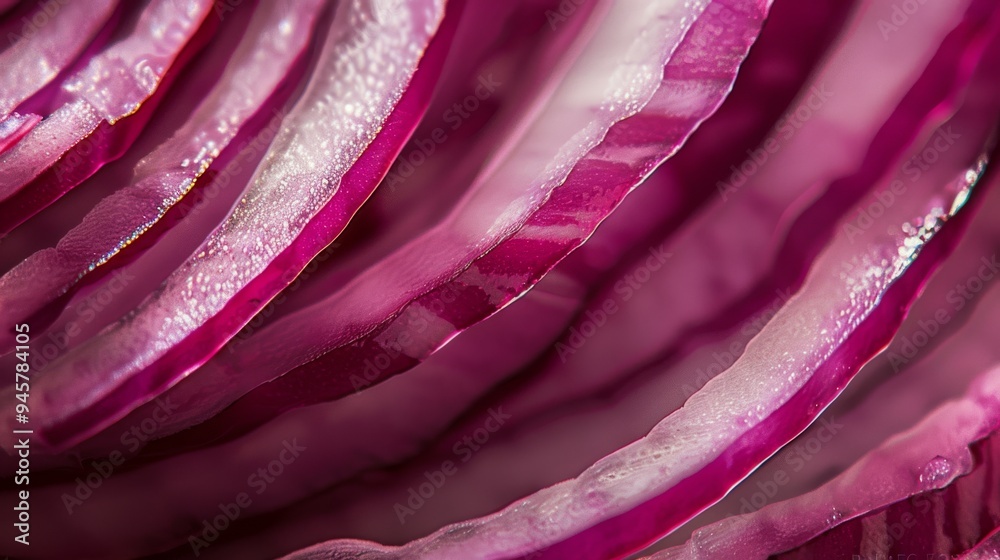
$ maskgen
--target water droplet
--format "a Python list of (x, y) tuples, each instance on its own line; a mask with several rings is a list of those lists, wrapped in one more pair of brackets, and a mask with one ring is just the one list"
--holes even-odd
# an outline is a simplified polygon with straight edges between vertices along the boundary
[(937, 456), (930, 461), (925, 466), (919, 477), (919, 481), (922, 486), (927, 487), (937, 486), (940, 482), (951, 478), (955, 469), (953, 462), (949, 459), (941, 456)]
[(843, 513), (838, 510), (834, 509), (825, 521), (827, 527), (834, 527), (838, 525), (844, 517)]

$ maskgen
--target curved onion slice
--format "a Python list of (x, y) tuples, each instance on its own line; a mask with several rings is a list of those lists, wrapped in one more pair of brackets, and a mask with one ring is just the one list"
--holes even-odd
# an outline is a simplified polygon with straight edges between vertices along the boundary
[[(261, 108), (279, 86), (307, 45), (323, 3), (318, 0), (299, 2), (292, 11), (282, 2), (266, 2), (256, 11), (243, 39), (212, 89), (192, 112), (190, 117), (171, 137), (142, 159), (135, 169), (131, 184), (104, 199), (54, 247), (35, 252), (0, 279), (0, 323), (13, 325), (23, 322), (58, 297), (62, 296), (89, 274), (98, 275), (94, 272), (150, 228), (191, 189), (225, 147), (236, 138), (241, 129)], [(9, 334), (6, 339), (0, 339), (0, 347), (14, 346)], [(33, 329), (42, 329), (39, 321), (31, 320)]]
[(2, 154), (15, 144), (36, 126), (42, 117), (33, 114), (23, 115), (15, 112), (0, 122), (0, 154)]
[[(730, 518), (697, 530), (686, 544), (652, 555), (655, 560), (705, 559), (740, 556), (749, 559), (783, 558), (846, 558), (853, 554), (871, 558), (920, 553), (920, 557), (956, 554), (1000, 526), (1000, 494), (994, 490), (1000, 444), (1000, 368), (982, 375), (963, 399), (941, 406), (913, 429), (892, 438), (822, 487), (801, 497), (769, 505), (753, 513)], [(941, 523), (940, 519), (977, 519), (976, 523)]]
[(12, 41), (11, 46), (0, 52), (0, 68), (9, 75), (16, 75), (18, 79), (5, 81), (0, 91), (0, 122), (4, 121), (18, 105), (56, 77), (63, 69), (67, 68), (88, 45), (101, 28), (111, 17), (117, 4), (114, 0), (95, 0), (86, 2), (53, 2), (37, 6), (35, 10), (16, 23), (21, 29), (2, 32), (2, 36)]
[(819, 420), (737, 486), (725, 498), (657, 544), (657, 548), (680, 544), (695, 530), (732, 515), (753, 512), (765, 503), (792, 499), (813, 490), (829, 480), (832, 473), (841, 473), (889, 438), (920, 423), (929, 411), (966, 394), (974, 379), (1000, 362), (1000, 331), (991, 328), (1000, 309), (1000, 287), (994, 282), (980, 292), (959, 290), (971, 282), (978, 290), (980, 281), (991, 276), (1000, 241), (1000, 223), (990, 219), (1000, 211), (1000, 188), (987, 190), (982, 206), (957, 248), (929, 282), (888, 347), (863, 367), (854, 380), (823, 414)]
[[(443, 0), (423, 0), (374, 19), (372, 6), (359, 1), (341, 5), (312, 80), (288, 117), (239, 204), (193, 256), (131, 314), (49, 366), (32, 389), (39, 416), (46, 422), (36, 433), (44, 441), (57, 444), (93, 433), (168, 387), (212, 354), (271, 298), (291, 282), (308, 261), (332, 241), (371, 192), (423, 112), (440, 68), (449, 35), (444, 34), (433, 56), (422, 56), (445, 13)], [(369, 38), (357, 49), (360, 35)]]
[(213, 7), (211, 0), (154, 0), (140, 10), (138, 20), (125, 36), (90, 58), (86, 66), (64, 80), (54, 102), (56, 108), (15, 145), (0, 156), (0, 235), (5, 235), (22, 222), (89, 176), (106, 161), (117, 157), (136, 135), (143, 122), (131, 120), (119, 123), (149, 101), (163, 84), (168, 71), (176, 70), (200, 43), (194, 36)]

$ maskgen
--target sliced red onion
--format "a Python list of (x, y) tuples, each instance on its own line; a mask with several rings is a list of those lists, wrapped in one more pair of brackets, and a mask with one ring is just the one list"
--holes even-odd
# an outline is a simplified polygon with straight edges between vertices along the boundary
[[(513, 394), (489, 395), (475, 404), (475, 410), (449, 430), (449, 435), (442, 438), (445, 441), (459, 441), (462, 436), (483, 425), (490, 415), (485, 411), (501, 408), (513, 416), (505, 426), (505, 433), (515, 428), (522, 431), (516, 437), (526, 441), (540, 443), (544, 448), (514, 447), (506, 450), (505, 457), (516, 458), (518, 470), (531, 473), (532, 484), (543, 485), (554, 481), (546, 477), (559, 476), (559, 467), (548, 467), (555, 459), (548, 450), (552, 448), (539, 442), (572, 440), (577, 433), (588, 433), (586, 445), (579, 442), (573, 452), (584, 457), (596, 448), (603, 448), (605, 454), (641, 435), (632, 431), (641, 429), (643, 434), (651, 425), (649, 418), (659, 418), (656, 414), (666, 414), (678, 406), (688, 394), (707, 380), (697, 376), (698, 370), (706, 370), (706, 365), (719, 366), (713, 374), (728, 366), (728, 363), (716, 363), (717, 359), (713, 353), (729, 355), (734, 343), (742, 350), (747, 341), (744, 338), (756, 333), (758, 320), (748, 321), (742, 330), (738, 326), (732, 334), (727, 330), (724, 342), (705, 351), (699, 350), (695, 358), (671, 365), (664, 375), (657, 365), (634, 370), (623, 367), (613, 359), (618, 355), (613, 344), (607, 346), (603, 352), (591, 352), (589, 361), (575, 361), (572, 368), (560, 363), (554, 350), (543, 364), (549, 370), (542, 367), (526, 370), (528, 382)], [(418, 423), (426, 422), (432, 426), (441, 421), (437, 417), (420, 412), (428, 406), (423, 403), (434, 402), (429, 406), (436, 411), (443, 407), (454, 408), (464, 406), (455, 402), (454, 393), (472, 389), (480, 381), (480, 372), (491, 372), (498, 357), (486, 357), (481, 364), (471, 359), (472, 351), (489, 346), (482, 338), (470, 342), (470, 358), (459, 361), (449, 370), (442, 372), (442, 377), (424, 377), (407, 384), (412, 393), (423, 394), (419, 386), (446, 386), (456, 388), (440, 395), (423, 395), (412, 402), (390, 401), (385, 406), (394, 410), (402, 410), (419, 419)], [(598, 338), (606, 335), (626, 347), (628, 342), (624, 333), (636, 333), (642, 336), (671, 320), (671, 316), (662, 316), (662, 309), (672, 309), (674, 314), (693, 289), (676, 280), (667, 289), (657, 290), (659, 279), (669, 278), (674, 271), (670, 267), (679, 265), (676, 251), (665, 269), (656, 272), (636, 293), (637, 296), (650, 292), (659, 301), (639, 306), (640, 311), (650, 307), (661, 310), (660, 314), (651, 313), (646, 319), (628, 324), (600, 325), (597, 333), (587, 339), (585, 349)], [(977, 60), (977, 57), (967, 57), (966, 47), (942, 57), (925, 74), (920, 86), (914, 88), (883, 128), (892, 126), (905, 131), (914, 115), (919, 117), (915, 123), (921, 123), (923, 115), (934, 111), (941, 99), (927, 92), (936, 91), (943, 82), (939, 77), (962, 64), (961, 61)], [(580, 420), (566, 419), (560, 431), (551, 430), (540, 436), (538, 428), (552, 422), (552, 418), (572, 414)], [(424, 457), (417, 465), (435, 465), (449, 458), (450, 445), (441, 446), (440, 453)], [(406, 451), (429, 436), (417, 432), (411, 441), (402, 440), (394, 446)], [(640, 373), (658, 372), (658, 381), (654, 383), (644, 378), (641, 388), (634, 388)], [(587, 387), (589, 371), (610, 379), (601, 385)], [(609, 286), (606, 292), (598, 292), (593, 299), (600, 304), (616, 296)], [(569, 452), (563, 451), (556, 462), (559, 464), (574, 464), (574, 461), (586, 460), (588, 465), (594, 459), (568, 459)], [(875, 161), (884, 151), (880, 142), (871, 145), (872, 155), (865, 159)], [(426, 520), (434, 514), (423, 510), (413, 523), (434, 523)], [(718, 254), (718, 244), (700, 249), (695, 254)], [(885, 184), (875, 183), (866, 188), (885, 196)], [(729, 263), (706, 262), (706, 274)], [(601, 410), (606, 419), (590, 422), (594, 409)], [(634, 299), (624, 303), (618, 298), (615, 301), (623, 310), (635, 305)], [(690, 283), (695, 270), (692, 266), (682, 266)], [(942, 107), (952, 107), (954, 93), (945, 96), (946, 102)], [(602, 371), (593, 362), (606, 362), (608, 371)], [(730, 221), (706, 219), (712, 224), (729, 224)], [(419, 466), (412, 467), (415, 477), (423, 476)], [(636, 265), (641, 265), (649, 255), (645, 250)], [(372, 446), (372, 451), (384, 451), (390, 446)], [(919, 134), (918, 138), (933, 133), (933, 127)], [(390, 395), (397, 396), (405, 393), (397, 387)], [(631, 353), (618, 361), (628, 363), (632, 358)], [(966, 41), (976, 35), (956, 34)], [(622, 404), (623, 395), (629, 395), (629, 404)], [(622, 267), (631, 274), (637, 266)], [(690, 236), (696, 242), (708, 236)], [(540, 375), (550, 378), (534, 384)], [(506, 464), (507, 469), (514, 469), (514, 460)], [(774, 311), (764, 313), (763, 319), (766, 321)], [(447, 498), (437, 496), (435, 506)], [(476, 502), (470, 498), (462, 500), (463, 504)], [(392, 503), (382, 505), (385, 510), (391, 510)], [(476, 492), (471, 484), (465, 493)], [(410, 483), (420, 485), (416, 478), (410, 478)], [(621, 379), (630, 376), (623, 388)], [(406, 493), (405, 481), (399, 492)], [(468, 371), (476, 371), (477, 375), (469, 377)], [(866, 180), (864, 174), (853, 181)], [(695, 342), (702, 343), (705, 332)], [(783, 256), (783, 262), (795, 262)], [(915, 105), (910, 98), (915, 98), (920, 101)], [(865, 93), (862, 89), (858, 92), (862, 97)], [(566, 344), (566, 337), (559, 340)], [(650, 395), (643, 399), (640, 394)], [(836, 229), (830, 224), (827, 229)], [(595, 446), (594, 441), (603, 441)], [(556, 408), (557, 403), (565, 406)]]
[(116, 158), (132, 142), (145, 120), (133, 119), (114, 125), (139, 110), (161, 86), (167, 74), (178, 62), (190, 57), (197, 41), (181, 56), (212, 9), (211, 0), (155, 0), (142, 8), (137, 21), (127, 34), (88, 60), (87, 65), (64, 79), (53, 101), (51, 112), (18, 143), (0, 156), (0, 235), (5, 235), (29, 217), (90, 175), (106, 161)]
[[(347, 465), (379, 466), (371, 461), (397, 460), (442, 429), (473, 401), (504, 377), (523, 368), (531, 359), (560, 339), (587, 292), (601, 283), (601, 276), (618, 280), (623, 266), (614, 264), (634, 246), (642, 246), (642, 237), (666, 222), (683, 219), (687, 205), (679, 201), (682, 180), (695, 181), (704, 170), (698, 162), (726, 157), (737, 164), (746, 156), (745, 146), (761, 141), (800, 88), (822, 50), (837, 30), (847, 5), (835, 0), (824, 9), (792, 3), (777, 4), (769, 16), (768, 31), (756, 43), (736, 82), (735, 88), (718, 113), (707, 120), (677, 156), (669, 160), (600, 225), (592, 237), (523, 296), (500, 313), (471, 328), (389, 388), (380, 385), (347, 398), (352, 402), (313, 407), (287, 422), (303, 435), (302, 426), (328, 442), (331, 457), (336, 453), (339, 461), (331, 461), (328, 474), (342, 477), (358, 472), (340, 467)], [(73, 449), (86, 456), (98, 456), (117, 445), (117, 434), (148, 417), (156, 403), (141, 406), (110, 429)], [(378, 428), (395, 429), (396, 425), (380, 423), (383, 410), (393, 410), (407, 420), (408, 439), (378, 432)], [(183, 402), (198, 377), (186, 379), (163, 395), (173, 402)], [(775, 66), (786, 71), (785, 81), (774, 83)], [(179, 433), (179, 438), (197, 438), (200, 428)], [(767, 112), (759, 110), (761, 97), (774, 102)], [(154, 452), (176, 444), (169, 439), (154, 447)], [(729, 174), (728, 167), (722, 167), (718, 180)], [(304, 285), (284, 305), (309, 288)], [(714, 179), (705, 183), (708, 190), (714, 188)], [(359, 431), (357, 425), (378, 427)], [(731, 143), (722, 151), (719, 144)]]
[[(932, 54), (925, 43), (929, 30), (913, 29), (899, 38), (887, 55), (897, 67), (898, 86), (893, 90), (883, 81), (871, 91), (852, 87), (857, 78), (852, 57), (843, 56), (829, 63), (830, 68), (816, 78), (801, 103), (812, 102), (816, 88), (827, 88), (836, 93), (814, 120), (805, 123), (800, 132), (751, 183), (740, 187), (744, 198), (752, 194), (769, 202), (757, 201), (753, 204), (717, 203), (721, 216), (705, 215), (699, 219), (703, 229), (691, 228), (683, 235), (692, 240), (681, 257), (674, 256), (670, 266), (653, 281), (664, 286), (645, 288), (638, 296), (654, 299), (664, 293), (691, 293), (674, 285), (686, 283), (692, 270), (706, 269), (704, 286), (716, 286), (711, 277), (718, 267), (714, 258), (706, 260), (705, 242), (713, 247), (721, 244), (708, 241), (721, 236), (732, 246), (734, 266), (742, 265), (741, 249), (756, 230), (765, 251), (770, 249), (771, 223), (795, 200), (810, 195), (801, 191), (858, 168), (866, 153), (856, 149), (881, 127), (886, 105), (892, 106), (911, 84), (912, 77)], [(283, 380), (265, 385), (200, 430), (209, 435), (184, 435), (190, 439), (209, 439), (218, 433), (239, 433), (235, 427), (251, 426), (285, 408), (318, 400), (318, 387), (329, 381), (331, 367), (341, 376), (338, 396), (353, 388), (363, 388), (414, 363), (407, 353), (388, 349), (397, 336), (408, 336), (405, 330), (398, 334), (387, 333), (360, 358), (346, 358), (359, 352), (354, 346), (302, 367), (299, 371), (310, 371), (310, 382)], [(671, 336), (685, 325), (684, 307), (702, 315), (724, 302), (717, 287), (701, 298), (686, 297), (674, 304), (675, 313), (666, 318), (660, 316), (658, 305), (634, 306), (612, 319), (645, 326), (602, 330), (607, 336), (588, 341), (581, 356), (563, 365), (564, 354), (558, 345), (549, 355), (547, 375), (533, 376), (533, 380), (549, 390), (554, 398), (568, 400), (588, 392), (587, 380), (566, 388), (561, 381), (568, 371), (595, 371), (595, 377), (623, 369), (620, 364), (609, 368), (606, 360), (622, 356), (618, 349), (628, 348), (627, 359), (640, 362), (651, 350), (636, 350), (634, 345), (643, 343), (655, 349), (664, 344), (661, 339), (643, 340), (661, 329)], [(914, 128), (927, 120), (940, 102), (955, 95), (967, 77), (949, 75), (969, 51), (975, 51), (976, 29), (959, 31), (954, 43), (909, 95), (914, 99), (896, 110), (899, 116), (881, 128), (892, 129), (893, 135), (881, 141), (887, 147), (853, 180), (853, 190), (862, 192), (912, 136)], [(261, 355), (294, 354), (296, 346), (287, 333), (300, 332), (306, 321), (312, 321), (309, 309), (297, 314), (299, 327), (289, 328), (294, 317), (276, 324), (252, 339), (258, 344), (235, 346), (235, 356), (222, 352), (202, 370), (207, 374), (222, 366), (231, 372), (224, 377), (199, 374), (170, 394), (181, 403), (201, 402), (207, 394), (213, 395), (214, 407), (202, 412), (199, 418), (206, 418), (228, 402), (219, 396), (238, 389), (243, 384), (253, 383), (253, 378), (240, 372), (262, 365)], [(842, 133), (844, 157), (838, 161), (830, 157), (831, 151), (816, 152), (814, 143), (830, 136), (830, 129), (840, 129), (856, 115), (856, 103), (871, 103), (872, 120), (857, 122), (857, 137)], [(952, 19), (962, 12), (955, 6), (952, 18), (936, 18), (930, 13), (921, 22), (934, 22), (938, 36), (951, 28)], [(184, 413), (176, 416), (162, 429), (168, 433), (191, 423)], [(614, 289), (618, 277), (592, 298), (599, 308)], [(279, 392), (275, 386), (296, 384), (302, 393), (293, 398)], [(752, 214), (777, 198), (772, 215), (757, 218)], [(802, 161), (808, 158), (816, 159), (814, 165), (784, 165), (780, 162)], [(732, 285), (734, 298), (745, 289), (745, 284)], [(648, 316), (637, 320), (628, 316), (635, 310)], [(205, 409), (201, 404), (184, 407), (187, 412)], [(835, 184), (838, 197), (849, 185)], [(642, 333), (638, 336), (622, 337), (619, 332)], [(775, 193), (776, 185), (785, 186), (782, 196)], [(466, 289), (459, 283), (451, 290), (456, 293)], [(645, 249), (640, 256), (641, 263), (650, 256)], [(343, 368), (357, 360), (358, 364), (345, 372)], [(767, 294), (766, 303), (770, 303), (774, 287)], [(395, 363), (383, 363), (388, 354)], [(134, 417), (140, 419), (145, 412), (137, 411)], [(536, 401), (533, 406), (544, 409), (544, 405)], [(761, 256), (760, 269), (768, 260)], [(406, 323), (402, 318), (397, 321), (405, 329)], [(269, 332), (278, 336), (271, 342)], [(691, 259), (678, 265), (678, 259)], [(837, 205), (822, 201), (827, 207)]]
[(174, 272), (159, 289), (127, 317), (51, 365), (35, 385), (33, 396), (43, 425), (35, 436), (54, 445), (92, 434), (177, 381), (211, 355), (339, 233), (376, 184), (422, 114), (446, 52), (448, 35), (444, 35), (434, 56), (422, 57), (444, 14), (444, 2), (428, 0), (391, 11), (379, 22), (370, 6), (357, 2), (340, 7), (316, 71), (236, 208), (224, 224), (216, 229), (195, 255)]
[[(279, 65), (257, 56), (275, 43), (262, 36), (288, 5), (250, 3), (229, 19), (234, 4), (188, 0), (167, 22), (168, 0), (119, 4), (86, 38), (45, 35), (79, 47), (55, 54), (64, 65), (36, 84), (0, 121), (0, 172), (25, 175), (18, 185), (0, 183), (0, 234), (30, 219), (7, 240), (0, 262), (0, 323), (31, 322), (32, 548), (18, 546), (8, 523), (0, 553), (34, 557), (270, 557), (309, 558), (622, 558), (693, 540), (659, 556), (797, 558), (931, 554), (995, 557), (1000, 516), (1000, 372), (993, 328), (1000, 292), (969, 296), (945, 323), (938, 303), (1000, 263), (975, 260), (997, 246), (1000, 175), (1000, 17), (996, 0), (925, 3), (909, 11), (892, 0), (797, 5), (811, 53), (795, 51), (791, 0), (761, 31), (792, 42), (768, 54), (766, 40), (748, 57), (771, 0), (657, 0), (638, 9), (608, 0), (525, 0), (467, 5), (463, 0), (304, 0)], [(121, 47), (160, 57), (148, 83), (123, 93), (128, 71), (95, 79), (93, 89), (135, 102), (118, 117), (66, 112), (84, 98), (62, 87)], [(798, 478), (780, 488), (760, 511), (718, 522), (800, 442), (821, 432), (835, 418), (849, 425)], [(441, 142), (433, 115), (472, 95), (481, 107)], [(283, 107), (280, 133), (240, 165), (242, 146), (275, 107)], [(0, 30), (58, 4), (0, 2)], [(133, 279), (84, 322), (73, 315), (112, 286), (118, 270)], [(740, 89), (739, 66), (748, 82), (781, 75), (775, 99), (757, 104), (767, 87)], [(28, 418), (5, 417), (6, 468), (20, 460), (10, 437)], [(281, 471), (237, 510), (254, 472)], [(966, 396), (915, 422), (989, 368)], [(12, 410), (28, 396), (0, 386), (0, 405)], [(0, 369), (18, 361), (4, 327)], [(6, 481), (0, 495), (15, 501), (22, 482)], [(219, 197), (208, 189), (222, 176), (234, 186)], [(840, 41), (830, 40), (847, 12), (854, 14)], [(240, 87), (223, 68), (246, 70)], [(406, 172), (417, 149), (427, 161)], [(770, 134), (762, 127), (788, 109)], [(205, 198), (206, 212), (185, 212)]]
[[(283, 3), (266, 3), (256, 11), (243, 39), (212, 89), (173, 136), (142, 159), (135, 169), (131, 184), (104, 199), (54, 247), (36, 252), (0, 278), (0, 323), (13, 325), (23, 322), (72, 289), (87, 275), (91, 275), (159, 221), (190, 189), (253, 116), (262, 109), (305, 49), (323, 5), (319, 0), (298, 3), (293, 11)], [(13, 333), (3, 339), (3, 347), (13, 347)], [(37, 320), (31, 320), (32, 327), (39, 330), (44, 326)]]
[[(650, 15), (613, 6), (599, 30), (541, 113), (514, 149), (489, 167), (461, 204), (444, 222), (365, 272), (344, 289), (315, 306), (280, 321), (234, 353), (221, 353), (193, 376), (197, 384), (186, 388), (184, 397), (202, 401), (206, 390), (214, 394), (212, 401), (184, 407), (186, 413), (171, 418), (171, 423), (190, 423), (191, 412), (205, 418), (256, 385), (299, 365), (297, 370), (255, 391), (216, 420), (225, 430), (243, 429), (286, 409), (342, 396), (400, 370), (385, 368), (381, 377), (363, 378), (367, 361), (383, 352), (382, 344), (405, 331), (416, 317), (428, 325), (409, 339), (396, 361), (411, 366), (463, 329), (506, 305), (588, 236), (629, 190), (687, 138), (692, 129), (719, 106), (762, 22), (764, 5), (736, 7), (713, 2), (695, 22), (687, 39), (675, 25), (689, 13), (674, 3), (650, 6), (665, 13), (654, 25), (669, 30), (668, 34), (634, 31), (651, 23)], [(624, 104), (614, 98), (625, 93), (588, 86), (597, 96), (584, 109), (575, 101), (581, 80), (605, 83), (608, 65), (628, 68), (643, 85), (626, 95), (635, 100)], [(734, 22), (743, 35), (720, 41), (716, 34), (723, 22)], [(655, 83), (648, 68), (661, 66), (676, 42), (680, 45)], [(626, 53), (641, 51), (643, 58), (624, 66), (615, 58)], [(297, 325), (312, 324), (308, 336), (289, 337), (292, 332), (305, 332)], [(620, 43), (620, 37), (640, 35), (636, 44)], [(256, 363), (254, 375), (246, 375), (245, 363)], [(338, 364), (336, 376), (328, 375), (329, 364)]]
[[(229, 445), (194, 454), (182, 455), (151, 467), (129, 473), (117, 473), (114, 477), (103, 482), (101, 489), (75, 510), (74, 515), (87, 514), (83, 517), (73, 517), (72, 532), (63, 535), (65, 539), (43, 538), (46, 553), (53, 555), (63, 554), (60, 543), (87, 540), (87, 554), (110, 554), (109, 550), (140, 550), (142, 546), (149, 546), (150, 535), (157, 534), (160, 543), (179, 542), (184, 538), (184, 529), (178, 526), (178, 532), (157, 533), (164, 526), (176, 527), (171, 521), (180, 517), (192, 520), (191, 527), (198, 531), (197, 520), (217, 513), (218, 504), (230, 499), (245, 481), (238, 479), (232, 482), (228, 472), (252, 472), (256, 466), (267, 462), (282, 446), (282, 441), (291, 433), (299, 433), (311, 423), (306, 417), (301, 417), (299, 426), (279, 423), (268, 427), (251, 442)], [(323, 469), (310, 440), (296, 440), (314, 452), (302, 456), (294, 465), (294, 474), (269, 487), (267, 493), (255, 499), (255, 515), (262, 508), (271, 508), (292, 496), (302, 496), (311, 489), (304, 481), (316, 475), (309, 472)], [(52, 504), (51, 520), (64, 514), (59, 506), (65, 495), (72, 495), (78, 482), (45, 488), (40, 496), (42, 504)], [(140, 491), (146, 493), (155, 492), (157, 502), (163, 506), (155, 512), (146, 512), (145, 504), (123, 498)], [(175, 477), (176, 472), (199, 472), (199, 465), (226, 463), (229, 468), (203, 472), (199, 477)], [(366, 424), (344, 424), (345, 429), (358, 429)], [(303, 520), (293, 522), (296, 527), (304, 525)], [(375, 390), (387, 389), (394, 384), (387, 384)], [(92, 538), (106, 533), (110, 538)], [(367, 396), (368, 390), (356, 397)], [(41, 534), (49, 534), (43, 526)], [(257, 544), (256, 555), (261, 553)]]
[[(580, 6), (577, 19), (561, 27), (558, 32), (550, 35), (545, 13), (559, 2), (544, 2), (530, 7), (523, 6), (504, 16), (514, 5), (478, 4), (463, 9), (460, 27), (463, 32), (455, 38), (436, 96), (447, 95), (451, 101), (436, 100), (440, 114), (453, 115), (453, 105), (475, 95), (477, 89), (482, 93), (480, 76), (488, 76), (502, 83), (483, 104), (491, 100), (502, 100), (522, 95), (517, 86), (535, 87), (535, 70), (522, 68), (525, 62), (537, 63), (543, 75), (551, 72), (544, 56), (539, 56), (538, 49), (557, 49), (562, 53), (568, 40), (578, 34), (587, 14), (586, 5)], [(329, 282), (330, 268), (338, 275), (358, 270), (354, 256), (340, 258), (344, 251), (365, 242), (363, 259), (377, 261), (378, 257), (366, 253), (382, 250), (371, 245), (395, 246), (391, 238), (400, 232), (392, 231), (359, 242), (349, 228), (335, 246), (325, 250), (284, 293), (274, 300), (229, 344), (231, 348), (245, 341), (246, 333), (260, 329), (259, 319), (297, 306), (299, 302), (312, 303), (323, 296), (324, 290), (315, 291), (315, 284)], [(89, 455), (100, 448), (111, 449), (118, 446), (115, 425), (73, 450)], [(387, 229), (399, 229), (394, 209), (385, 216), (358, 215), (352, 222), (367, 235), (369, 219), (384, 221)], [(418, 130), (403, 156), (413, 150), (413, 145), (427, 142), (434, 128), (441, 123), (429, 115), (422, 131)], [(202, 378), (196, 375), (187, 378), (163, 395), (178, 402), (177, 393), (189, 391)], [(397, 191), (382, 188), (364, 206), (397, 204), (395, 200), (377, 200), (397, 196)], [(469, 120), (456, 130), (449, 129), (460, 148), (467, 142), (464, 134), (480, 125)], [(156, 406), (155, 401), (136, 409), (116, 424), (129, 426), (135, 417), (144, 418), (149, 406)], [(418, 200), (450, 205), (453, 196), (424, 194)], [(460, 155), (439, 146), (434, 153), (450, 161)], [(402, 205), (398, 222), (411, 218), (412, 205)], [(484, 46), (478, 43), (484, 39), (495, 44), (493, 50), (484, 51)], [(503, 69), (508, 66), (525, 76), (516, 78)], [(57, 332), (65, 332), (68, 327), (58, 323), (52, 327)], [(194, 389), (195, 398), (203, 398), (202, 389)], [(142, 258), (160, 261), (152, 253)], [(142, 278), (129, 282), (133, 285), (143, 284)], [(438, 166), (428, 161), (421, 169)], [(490, 107), (482, 106), (478, 112), (490, 112)], [(539, 37), (535, 35), (539, 27), (545, 32)], [(150, 252), (161, 251), (162, 243)], [(85, 291), (78, 296), (86, 301)], [(58, 460), (63, 456), (45, 457)]]

